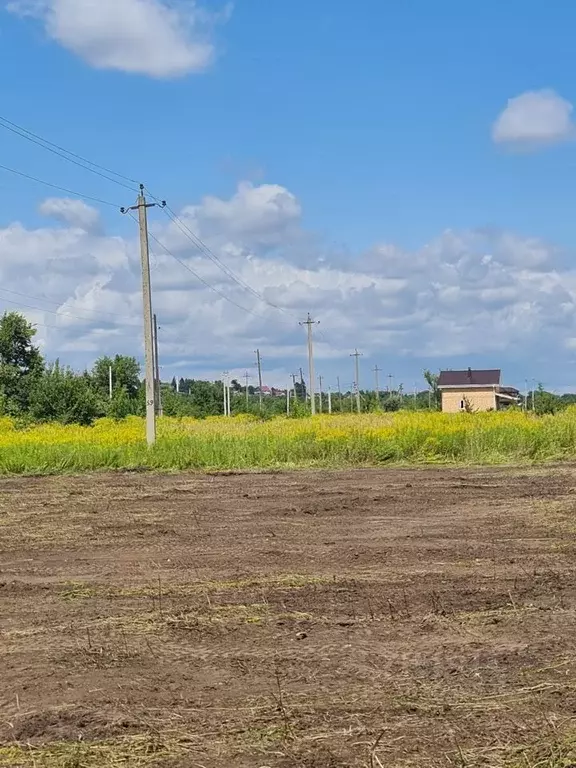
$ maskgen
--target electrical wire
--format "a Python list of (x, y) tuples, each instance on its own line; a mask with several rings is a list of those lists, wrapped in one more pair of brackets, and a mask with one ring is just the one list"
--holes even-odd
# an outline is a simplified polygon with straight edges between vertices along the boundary
[(170, 219), (191, 242), (199, 250), (205, 255), (232, 280), (259, 300), (271, 307), (286, 314), (291, 315), (289, 311), (268, 300), (265, 296), (251, 286), (240, 277), (217, 256), (174, 212), (168, 205), (163, 210)]
[[(91, 318), (82, 317), (66, 312), (60, 312), (26, 304), (10, 300), (0, 296), (0, 300), (18, 307), (23, 307), (32, 310), (52, 314), (61, 317), (70, 317), (84, 321), (90, 321)], [(117, 325), (137, 327), (141, 327), (134, 323), (129, 323), (125, 322), (123, 323), (114, 323)], [(104, 321), (108, 323), (112, 321)]]
[[(161, 205), (163, 211), (167, 216), (193, 244), (195, 248), (206, 256), (222, 271), (232, 280), (245, 290), (249, 292), (256, 298), (269, 306), (296, 319), (296, 316), (284, 308), (277, 305), (270, 301), (262, 294), (251, 286), (222, 261), (201, 239), (201, 238), (192, 231), (173, 210), (169, 205)], [(162, 202), (146, 187), (147, 194), (158, 203)]]
[[(203, 278), (185, 262), (177, 257), (153, 234), (149, 232), (149, 237), (161, 247), (166, 254), (170, 256), (194, 276), (198, 280), (208, 288), (236, 307), (256, 317), (260, 317), (260, 315), (245, 307), (239, 304), (208, 282)], [(128, 214), (133, 221), (138, 224), (138, 221), (132, 213), (128, 212)]]
[[(62, 302), (53, 300), (43, 297), (30, 295), (9, 289), (1, 287), (0, 291), (25, 298), (58, 306), (62, 306)], [(79, 309), (77, 311), (94, 313), (100, 315), (104, 314), (119, 318), (124, 321), (126, 321), (125, 317), (117, 313), (109, 312), (97, 309), (92, 310), (90, 309)]]
[(106, 200), (81, 193), (43, 180), (25, 173), (4, 165), (0, 165), (0, 169), (1, 169), (29, 180), (38, 183), (65, 193), (73, 195), (83, 199), (92, 201), (119, 209), (121, 206)]
[[(0, 116), (0, 127), (13, 133), (80, 167), (109, 181), (123, 187), (134, 191), (134, 185), (139, 184), (134, 180), (126, 177), (110, 169), (100, 165), (47, 140), (23, 127), (16, 124), (4, 117)], [(130, 185), (124, 182), (129, 181)], [(116, 180), (112, 176), (118, 177)], [(125, 181), (118, 180), (123, 178)]]

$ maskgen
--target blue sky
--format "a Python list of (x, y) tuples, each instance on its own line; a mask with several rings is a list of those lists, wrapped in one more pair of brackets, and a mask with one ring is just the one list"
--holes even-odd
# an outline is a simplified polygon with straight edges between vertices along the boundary
[[(352, 378), (348, 347), (364, 349), (364, 378), (375, 361), (411, 388), (424, 367), (502, 366), (510, 384), (534, 377), (559, 390), (572, 387), (576, 341), (576, 274), (573, 270), (576, 159), (571, 108), (576, 96), (571, 70), (576, 9), (566, 2), (552, 11), (536, 0), (479, 3), (363, 0), (358, 10), (344, 2), (238, 0), (234, 3), (139, 0), (101, 0), (97, 6), (88, 0), (0, 0), (1, 115), (75, 152), (140, 180), (170, 204), (228, 266), (286, 313), (260, 303), (192, 249), (189, 241), (159, 213), (150, 218), (155, 236), (222, 293), (208, 291), (168, 256), (154, 256), (155, 305), (163, 319), (164, 372), (215, 376), (224, 368), (240, 372), (249, 365), (255, 344), (264, 348), (270, 377), (277, 384), (304, 361), (304, 340), (295, 320), (310, 310), (322, 319), (317, 367), (327, 380)], [(1, 285), (26, 294), (47, 354), (81, 367), (101, 353), (132, 350), (140, 356), (137, 257), (133, 226), (112, 208), (95, 204), (99, 219), (68, 196), (1, 171), (0, 251), (5, 264)], [(0, 163), (71, 189), (122, 205), (131, 202), (131, 192), (90, 174), (3, 130)], [(99, 326), (105, 312), (130, 320), (126, 327)], [(221, 300), (221, 293), (258, 313), (258, 319)]]

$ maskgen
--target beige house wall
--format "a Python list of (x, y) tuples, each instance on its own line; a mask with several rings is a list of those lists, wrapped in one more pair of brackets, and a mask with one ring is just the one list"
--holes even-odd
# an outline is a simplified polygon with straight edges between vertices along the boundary
[(460, 412), (463, 410), (461, 406), (462, 402), (467, 400), (471, 408), (475, 411), (486, 411), (491, 409), (496, 410), (496, 396), (493, 387), (479, 388), (468, 388), (450, 389), (442, 390), (442, 411), (450, 413)]

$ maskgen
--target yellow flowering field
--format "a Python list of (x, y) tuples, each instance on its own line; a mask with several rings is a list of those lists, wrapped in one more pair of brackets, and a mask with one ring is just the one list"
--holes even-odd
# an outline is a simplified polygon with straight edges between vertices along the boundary
[(391, 462), (421, 462), (504, 463), (571, 458), (576, 456), (576, 410), (570, 408), (557, 415), (541, 417), (519, 412), (463, 414), (454, 415), (431, 412), (403, 412), (392, 414), (338, 415), (296, 419), (280, 418), (264, 421), (248, 416), (208, 418), (204, 420), (163, 418), (158, 421), (158, 442), (151, 450), (146, 447), (143, 420), (134, 416), (121, 421), (103, 418), (90, 427), (50, 423), (21, 427), (8, 418), (0, 418), (0, 473), (35, 473), (85, 470), (102, 468), (215, 469), (238, 469), (310, 466), (338, 467), (375, 465)]

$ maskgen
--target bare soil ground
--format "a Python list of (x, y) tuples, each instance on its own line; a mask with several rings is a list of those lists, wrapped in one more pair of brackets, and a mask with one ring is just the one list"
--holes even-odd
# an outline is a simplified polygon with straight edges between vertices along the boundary
[(0, 480), (0, 766), (83, 768), (114, 766), (280, 768), (499, 766), (576, 766), (573, 737), (576, 720), (576, 468), (560, 467), (546, 470), (371, 470), (214, 476), (131, 474)]

